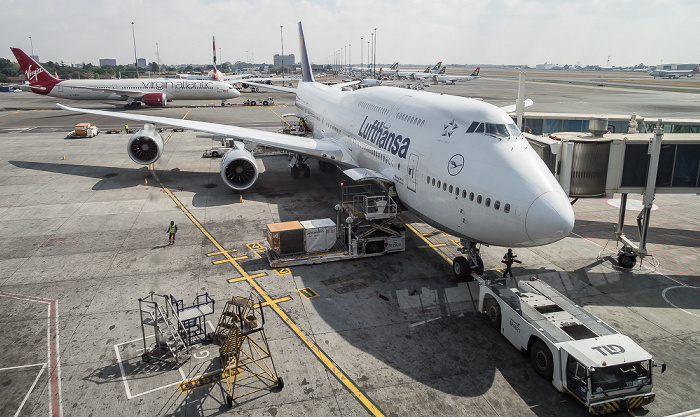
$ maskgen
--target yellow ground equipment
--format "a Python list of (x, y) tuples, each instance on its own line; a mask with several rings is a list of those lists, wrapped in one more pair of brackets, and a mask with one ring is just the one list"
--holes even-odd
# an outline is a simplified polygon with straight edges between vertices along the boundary
[(277, 375), (264, 328), (265, 322), (264, 313), (259, 299), (257, 305), (257, 311), (260, 315), (260, 322), (256, 314), (256, 308), (252, 292), (248, 298), (234, 296), (225, 305), (215, 332), (215, 338), (220, 344), (219, 354), (222, 368), (222, 375), (221, 380), (225, 380), (228, 392), (226, 400), (230, 408), (236, 399), (273, 387), (277, 387), (281, 390), (284, 385), (283, 379)]

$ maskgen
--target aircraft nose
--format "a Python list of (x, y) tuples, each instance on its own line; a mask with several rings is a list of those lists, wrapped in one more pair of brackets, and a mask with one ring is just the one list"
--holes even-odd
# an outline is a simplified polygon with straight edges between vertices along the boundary
[(527, 234), (534, 245), (542, 245), (552, 243), (562, 239), (572, 231), (575, 219), (573, 209), (568, 199), (565, 194), (561, 192), (550, 191), (541, 195), (532, 203), (526, 215), (525, 224)]

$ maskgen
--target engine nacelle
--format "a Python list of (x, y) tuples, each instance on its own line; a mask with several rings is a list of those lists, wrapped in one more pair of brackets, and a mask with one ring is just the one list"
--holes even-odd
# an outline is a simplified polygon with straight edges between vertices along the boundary
[(162, 153), (163, 147), (163, 140), (159, 133), (155, 130), (155, 126), (152, 124), (146, 124), (144, 128), (135, 133), (129, 140), (127, 146), (127, 150), (128, 154), (133, 161), (139, 164), (146, 165), (150, 164), (158, 160)]
[(144, 95), (142, 99), (143, 103), (148, 106), (165, 107), (167, 103), (167, 95), (164, 93), (149, 93)]
[(237, 191), (242, 191), (252, 186), (257, 179), (258, 175), (258, 168), (256, 160), (250, 152), (246, 150), (243, 143), (237, 141), (234, 148), (226, 152), (221, 162), (220, 169), (221, 176), (226, 185)]

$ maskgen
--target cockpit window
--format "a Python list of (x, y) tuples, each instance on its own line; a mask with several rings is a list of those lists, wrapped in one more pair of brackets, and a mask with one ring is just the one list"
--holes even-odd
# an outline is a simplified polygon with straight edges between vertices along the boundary
[(508, 137), (510, 136), (510, 133), (507, 128), (505, 124), (498, 124), (486, 123), (486, 133), (489, 134), (497, 136)]
[(513, 136), (517, 137), (521, 135), (521, 131), (518, 128), (516, 124), (509, 124), (507, 127), (510, 132), (511, 136)]

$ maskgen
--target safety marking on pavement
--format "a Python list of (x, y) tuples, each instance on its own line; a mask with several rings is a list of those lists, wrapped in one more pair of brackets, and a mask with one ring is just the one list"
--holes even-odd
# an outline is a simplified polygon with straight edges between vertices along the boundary
[(246, 255), (234, 258), (230, 257), (230, 255), (224, 260), (214, 261), (211, 263), (216, 264), (227, 263), (231, 262), (231, 263), (235, 262), (239, 260), (247, 259), (248, 257)]
[[(229, 279), (228, 282), (246, 281), (282, 320), (288, 327), (323, 364), (335, 377), (362, 405), (370, 413), (375, 416), (384, 416), (383, 412), (365, 395), (345, 372), (312, 340), (308, 337), (257, 282), (254, 278), (268, 275), (265, 273), (250, 275), (227, 253), (222, 253), (241, 275), (241, 279)], [(219, 251), (225, 252), (225, 250), (219, 243), (199, 222), (179, 200), (175, 195), (168, 190), (160, 180), (151, 163), (149, 167), (155, 179), (180, 209), (190, 220)], [(313, 294), (317, 294), (308, 288)]]
[(232, 249), (230, 250), (215, 252), (209, 253), (205, 255), (208, 257), (209, 257), (217, 255), (221, 255), (225, 253), (237, 252), (237, 249)]
[(237, 278), (228, 279), (227, 282), (229, 283), (233, 283), (241, 281), (247, 281), (253, 278), (263, 277), (268, 275), (265, 273), (259, 273), (257, 274), (251, 275), (247, 275), (243, 277)]
[[(260, 304), (262, 307), (269, 306), (279, 303), (291, 300), (291, 297), (287, 296), (278, 299)], [(257, 309), (259, 306), (259, 304), (255, 304), (254, 303), (253, 308)]]
[(300, 289), (297, 291), (307, 299), (313, 298), (319, 296), (319, 294), (309, 287), (305, 287), (307, 288)]
[[(447, 246), (443, 243), (438, 245), (435, 245), (429, 242), (422, 234), (417, 231), (415, 227), (412, 226), (408, 223), (406, 223), (406, 227), (408, 227), (412, 232), (426, 243), (429, 245), (427, 246), (434, 249), (443, 246)], [(441, 251), (437, 250), (436, 251), (437, 253), (444, 258), (451, 264), (452, 260), (446, 255)]]
[(458, 246), (462, 246), (461, 245), (460, 239), (452, 239), (451, 241), (454, 245)]
[(78, 237), (60, 237), (56, 238), (50, 238), (38, 246), (41, 247), (49, 247), (59, 245), (70, 245), (78, 243), (82, 240)]
[(258, 251), (263, 251), (265, 250), (264, 246), (260, 243), (258, 242), (254, 242), (256, 243), (250, 243), (246, 245), (249, 249), (255, 252)]
[[(183, 187), (176, 187), (168, 189), (172, 192), (182, 192), (187, 191), (187, 188)], [(160, 191), (161, 193), (165, 193), (166, 191), (162, 189)]]
[(341, 295), (361, 289), (367, 288), (368, 286), (366, 283), (362, 282), (353, 282), (355, 283), (350, 283), (333, 289), (336, 293), (341, 294)]
[(291, 270), (288, 268), (275, 268), (276, 273), (281, 276), (282, 275), (284, 275), (291, 274)]

